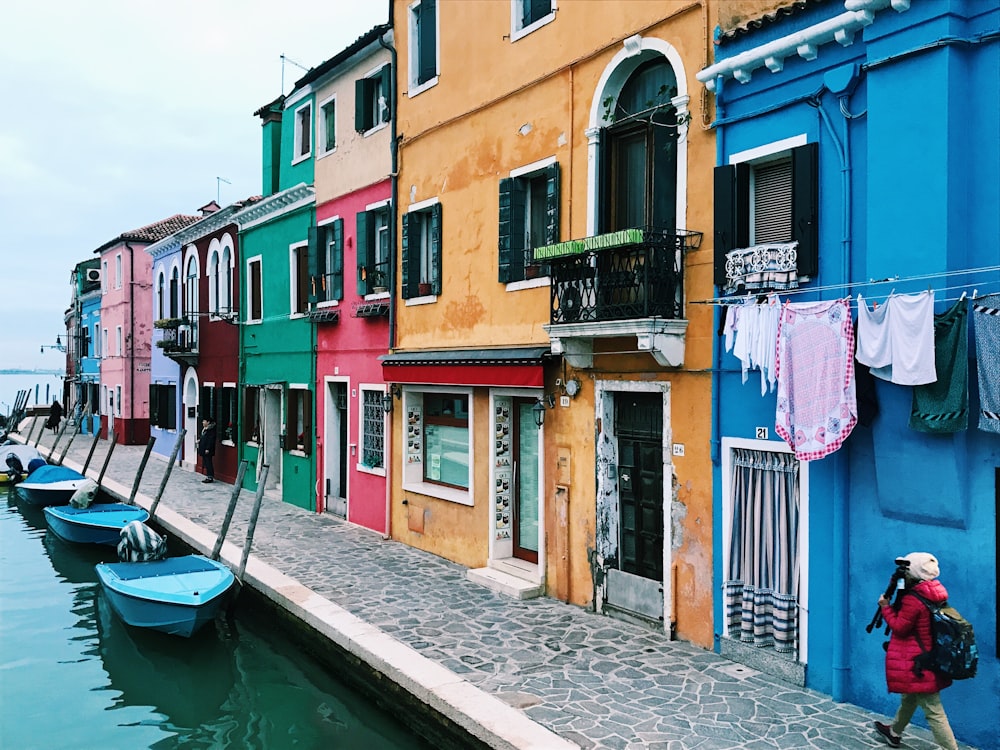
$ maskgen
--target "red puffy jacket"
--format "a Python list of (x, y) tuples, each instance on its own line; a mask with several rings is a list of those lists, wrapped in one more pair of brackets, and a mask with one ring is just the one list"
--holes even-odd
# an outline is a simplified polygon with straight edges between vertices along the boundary
[[(882, 616), (891, 631), (885, 666), (888, 691), (894, 693), (930, 693), (937, 692), (949, 686), (953, 680), (925, 668), (919, 677), (914, 670), (914, 659), (931, 648), (932, 640), (930, 610), (916, 596), (902, 595), (898, 612), (890, 605), (882, 606)], [(947, 600), (947, 590), (938, 580), (919, 582), (911, 589), (930, 601), (938, 603)]]

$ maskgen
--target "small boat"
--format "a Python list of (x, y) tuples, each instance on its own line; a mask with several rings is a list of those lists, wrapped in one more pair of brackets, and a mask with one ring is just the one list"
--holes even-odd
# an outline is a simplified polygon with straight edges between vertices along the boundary
[[(32, 446), (11, 443), (6, 445), (0, 445), (0, 484), (6, 484), (18, 481), (26, 473), (24, 469), (28, 466), (31, 461), (37, 459), (44, 461), (40, 453)], [(16, 460), (8, 462), (9, 456), (14, 456)]]
[(146, 510), (138, 506), (122, 503), (98, 503), (85, 508), (76, 508), (71, 505), (59, 506), (50, 506), (43, 509), (50, 529), (58, 536), (70, 542), (95, 544), (118, 545), (123, 528), (131, 521), (145, 522), (150, 517)]
[(215, 618), (226, 600), (225, 594), (232, 588), (236, 577), (225, 564), (201, 555), (189, 555), (153, 561), (137, 562), (100, 563), (94, 567), (108, 602), (119, 617), (128, 625), (156, 630), (170, 634), (189, 637)]
[(84, 475), (67, 467), (52, 465), (45, 465), (34, 470), (16, 486), (17, 493), (22, 500), (29, 504), (39, 506), (63, 505), (67, 504), (74, 493), (87, 479)]

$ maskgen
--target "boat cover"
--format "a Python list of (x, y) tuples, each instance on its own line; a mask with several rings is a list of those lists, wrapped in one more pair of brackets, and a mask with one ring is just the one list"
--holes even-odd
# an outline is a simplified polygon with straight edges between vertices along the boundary
[(164, 559), (137, 566), (131, 566), (109, 565), (120, 580), (131, 580), (189, 573), (205, 572), (219, 570), (220, 566), (209, 559), (194, 555)]
[(72, 481), (84, 479), (83, 475), (76, 471), (67, 467), (54, 465), (44, 465), (33, 471), (29, 475), (30, 483), (34, 485), (49, 484), (65, 481)]
[(166, 539), (158, 534), (145, 524), (137, 520), (130, 522), (123, 527), (120, 533), (120, 540), (117, 548), (119, 560), (123, 562), (141, 562), (162, 560), (166, 556), (167, 550)]

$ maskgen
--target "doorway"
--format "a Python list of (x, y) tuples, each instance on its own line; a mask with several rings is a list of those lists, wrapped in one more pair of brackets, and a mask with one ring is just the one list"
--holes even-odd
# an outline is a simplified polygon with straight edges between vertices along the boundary
[(535, 399), (515, 398), (513, 402), (512, 453), (513, 464), (512, 511), (512, 525), (513, 557), (532, 563), (538, 564), (539, 538), (539, 501), (540, 481), (538, 461), (539, 451), (539, 429), (534, 422), (533, 409)]
[(194, 471), (197, 466), (197, 451), (196, 447), (200, 432), (200, 426), (198, 422), (198, 401), (199, 387), (197, 374), (193, 369), (189, 369), (184, 380), (184, 396), (182, 406), (182, 423), (186, 431), (184, 437), (182, 462)]
[(325, 410), (326, 423), (324, 427), (326, 448), (324, 456), (324, 506), (327, 512), (342, 518), (347, 518), (348, 450), (348, 385), (346, 381), (336, 381), (328, 380)]
[(261, 417), (261, 439), (262, 443), (258, 456), (257, 477), (259, 481), (263, 464), (267, 464), (269, 468), (265, 485), (265, 489), (272, 489), (279, 488), (281, 483), (282, 432), (282, 405), (283, 389), (281, 385), (266, 385), (261, 388), (260, 396), (263, 400), (260, 411)]

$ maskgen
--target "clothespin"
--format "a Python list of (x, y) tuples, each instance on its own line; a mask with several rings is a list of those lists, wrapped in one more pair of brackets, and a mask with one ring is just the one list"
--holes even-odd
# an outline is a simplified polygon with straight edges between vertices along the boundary
[(959, 299), (959, 301), (960, 301), (964, 300), (967, 296), (967, 290), (965, 291), (963, 291)]
[(978, 288), (974, 288), (972, 298), (974, 301), (978, 296)]

